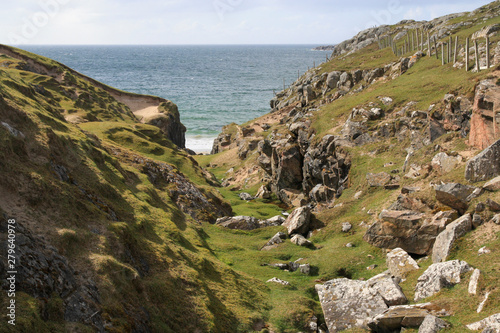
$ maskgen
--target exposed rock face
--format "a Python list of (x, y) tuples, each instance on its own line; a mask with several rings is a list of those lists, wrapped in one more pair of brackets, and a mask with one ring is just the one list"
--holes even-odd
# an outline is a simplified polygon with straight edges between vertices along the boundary
[(180, 148), (185, 148), (185, 137), (186, 127), (180, 122), (180, 118), (178, 109), (176, 105), (170, 101), (166, 100), (162, 100), (158, 107), (159, 113), (146, 117), (141, 120), (144, 123), (152, 125), (160, 128), (165, 135), (169, 139)]
[(389, 26), (385, 25), (374, 28), (367, 29), (360, 32), (353, 38), (342, 42), (334, 46), (332, 56), (337, 56), (343, 54), (350, 54), (367, 46), (377, 41), (379, 36), (389, 31)]
[(469, 145), (473, 146), (479, 149), (484, 149), (492, 144), (500, 138), (500, 127), (499, 123), (500, 117), (497, 113), (499, 109), (499, 105), (498, 97), (500, 94), (500, 87), (496, 85), (494, 80), (489, 79), (481, 81), (476, 88), (472, 117), (471, 118), (471, 129), (468, 141)]
[(396, 248), (387, 254), (386, 262), (391, 275), (402, 279), (406, 278), (406, 275), (411, 272), (419, 269), (417, 262), (410, 256), (409, 256), (407, 252), (400, 248)]
[(418, 282), (415, 288), (415, 301), (417, 302), (435, 294), (444, 288), (460, 283), (462, 275), (473, 269), (465, 261), (455, 260), (452, 261), (442, 262), (433, 264), (419, 277)]
[[(16, 292), (22, 291), (33, 297), (41, 299), (49, 299), (55, 295), (63, 300), (64, 309), (64, 320), (70, 322), (77, 322), (94, 325), (98, 332), (104, 332), (104, 323), (100, 313), (100, 295), (97, 287), (92, 280), (83, 281), (83, 277), (77, 275), (66, 259), (54, 248), (30, 233), (18, 222), (16, 226), (16, 254), (21, 265), (17, 265)], [(7, 218), (0, 215), (0, 240), (3, 244), (7, 244)], [(0, 271), (3, 287), (6, 287), (7, 269)], [(1, 263), (7, 263), (6, 248), (1, 247), (4, 251), (0, 255)], [(6, 291), (10, 288), (2, 288)]]
[(448, 184), (439, 185), (435, 186), (436, 198), (438, 201), (458, 211), (463, 214), (468, 208), (467, 198), (473, 193), (476, 188), (470, 186), (464, 185), (457, 183), (446, 183)]
[(466, 166), (465, 177), (468, 180), (474, 182), (478, 181), (487, 180), (500, 175), (500, 140), (498, 140), (485, 149), (479, 154), (467, 162)]
[(234, 217), (223, 217), (217, 219), (216, 224), (226, 228), (232, 229), (245, 230), (252, 230), (256, 229), (260, 227), (259, 220), (253, 217), (245, 216), (236, 216)]
[(463, 236), (472, 229), (472, 219), (470, 213), (461, 217), (453, 222), (447, 226), (445, 230), (438, 235), (435, 242), (432, 253), (432, 259), (434, 263), (442, 262), (446, 260), (450, 252), (455, 241), (459, 238)]
[(432, 223), (426, 222), (424, 214), (414, 211), (393, 211), (383, 210), (380, 215), (378, 220), (369, 228), (364, 236), (364, 240), (377, 247), (390, 249), (401, 248), (410, 253), (421, 254), (427, 254), (432, 248), (434, 241), (438, 234), (438, 228), (431, 227)]
[(315, 288), (318, 293), (325, 318), (326, 323), (330, 332), (335, 332), (355, 327), (367, 328), (368, 323), (370, 319), (383, 312), (388, 308), (383, 298), (377, 290), (368, 286), (367, 281), (355, 281), (344, 278), (329, 281), (322, 285), (316, 285)]
[(287, 229), (288, 234), (291, 235), (296, 234), (300, 234), (305, 235), (309, 230), (309, 226), (311, 214), (311, 210), (308, 206), (304, 206), (294, 210), (286, 220), (283, 224)]
[(115, 150), (114, 154), (128, 160), (148, 176), (152, 184), (162, 189), (168, 185), (168, 190), (171, 197), (181, 209), (185, 213), (197, 220), (203, 220), (214, 223), (217, 218), (232, 214), (232, 208), (226, 203), (219, 198), (213, 195), (204, 193), (199, 189), (182, 174), (176, 171), (172, 165), (165, 163), (156, 162), (138, 155), (131, 155), (124, 151)]

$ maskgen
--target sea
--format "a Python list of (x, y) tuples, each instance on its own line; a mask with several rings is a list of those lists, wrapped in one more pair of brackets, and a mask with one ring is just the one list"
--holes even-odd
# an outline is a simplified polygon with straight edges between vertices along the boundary
[(186, 138), (186, 146), (198, 153), (210, 152), (214, 139), (220, 132), (223, 126), (234, 122), (240, 124), (270, 112), (269, 102), (275, 94), (293, 82), (309, 68), (322, 63), (331, 52), (312, 50), (316, 45), (230, 45), (106, 46), (48, 46), (21, 46), (28, 51), (54, 59), (74, 69), (79, 72), (118, 89), (138, 93), (158, 96), (172, 101), (178, 105), (182, 123), (187, 127)]

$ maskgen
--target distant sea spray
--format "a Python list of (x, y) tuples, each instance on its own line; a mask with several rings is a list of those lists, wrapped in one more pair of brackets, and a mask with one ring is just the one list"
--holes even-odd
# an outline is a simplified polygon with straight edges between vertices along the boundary
[(123, 90), (162, 97), (171, 100), (179, 106), (181, 120), (188, 130), (186, 134), (187, 147), (198, 152), (210, 151), (213, 140), (224, 125), (234, 122), (240, 124), (264, 114), (270, 111), (269, 102), (273, 95), (273, 91), (283, 90), (283, 78), (287, 86), (310, 67), (323, 63), (330, 52), (311, 52), (316, 45), (218, 45), (214, 46), (202, 45), (176, 46), (21, 46), (27, 50), (54, 59), (82, 73), (109, 85)]

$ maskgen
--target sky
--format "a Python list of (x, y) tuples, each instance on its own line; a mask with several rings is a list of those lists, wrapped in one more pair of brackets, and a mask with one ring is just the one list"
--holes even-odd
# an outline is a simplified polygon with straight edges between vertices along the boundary
[(403, 19), (430, 20), (446, 14), (473, 10), (490, 2), (485, 0), (454, 0), (450, 1), (430, 0), (353, 0), (349, 1), (327, 0), (51, 0), (21, 0), (9, 1), (3, 0), (0, 15), (0, 43), (12, 45), (35, 44), (68, 44), (72, 45), (119, 44), (270, 44), (305, 44), (326, 45), (338, 43), (353, 36), (360, 31), (377, 25), (397, 23)]

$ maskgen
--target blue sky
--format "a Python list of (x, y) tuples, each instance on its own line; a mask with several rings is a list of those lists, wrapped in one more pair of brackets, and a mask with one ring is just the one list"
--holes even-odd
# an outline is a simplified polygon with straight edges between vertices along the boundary
[(376, 25), (396, 23), (403, 19), (427, 20), (450, 13), (473, 10), (491, 1), (469, 0), (440, 1), (421, 0), (344, 1), (330, 0), (138, 0), (17, 0), (3, 2), (0, 14), (0, 43), (15, 45), (22, 44), (315, 44), (320, 45), (337, 43), (351, 37), (361, 30)]

